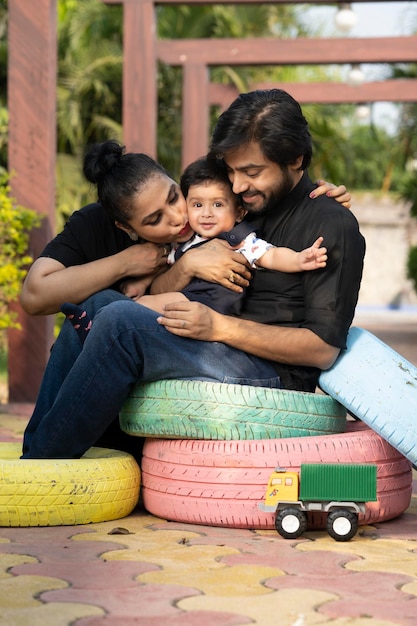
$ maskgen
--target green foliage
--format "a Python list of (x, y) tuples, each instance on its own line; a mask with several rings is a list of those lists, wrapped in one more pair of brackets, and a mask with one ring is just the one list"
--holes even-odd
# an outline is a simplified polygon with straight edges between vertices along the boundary
[(8, 137), (8, 130), (9, 116), (8, 111), (6, 107), (2, 106), (0, 98), (0, 167), (6, 167), (7, 161)]
[(110, 138), (120, 139), (122, 134), (121, 128), (122, 52), (122, 39), (121, 12), (118, 12), (119, 19), (114, 19), (114, 7), (107, 7), (98, 0), (85, 0), (81, 3), (67, 0), (58, 0), (58, 76), (57, 99), (58, 151), (72, 154), (80, 159), (86, 144)]
[(95, 191), (86, 180), (82, 173), (81, 160), (70, 154), (61, 153), (57, 155), (56, 168), (56, 177), (58, 182), (56, 193), (56, 201), (59, 208), (56, 217), (56, 228), (57, 232), (61, 231), (66, 221), (73, 212), (83, 206), (92, 202), (96, 201)]
[(16, 205), (10, 194), (10, 188), (7, 174), (0, 172), (0, 337), (7, 328), (19, 328), (15, 314), (9, 311), (9, 304), (17, 299), (20, 292), (22, 282), (27, 272), (26, 268), (32, 259), (27, 253), (30, 230), (40, 224), (40, 218), (37, 213), (32, 210)]
[[(417, 218), (417, 173), (412, 171), (404, 181), (400, 189), (401, 197), (405, 200), (411, 202), (411, 215)], [(415, 292), (417, 292), (417, 245), (409, 249), (407, 264), (407, 276), (412, 280)]]
[[(400, 164), (406, 170), (400, 181), (398, 190), (401, 198), (411, 204), (410, 211), (413, 217), (417, 217), (417, 173), (412, 167), (411, 171), (407, 171), (407, 163), (416, 161), (417, 153), (417, 105), (414, 103), (407, 103), (402, 105), (398, 135), (398, 142), (401, 147), (400, 158), (401, 156)], [(417, 293), (417, 246), (409, 248), (407, 263), (407, 276), (413, 281), (414, 289)], [(407, 66), (394, 66), (392, 73), (393, 78), (417, 78), (417, 64), (414, 63)]]
[(399, 188), (399, 191), (402, 199), (410, 203), (411, 203), (410, 213), (413, 217), (417, 217), (417, 172), (414, 171), (404, 176), (404, 177)]
[(399, 146), (387, 132), (384, 128), (372, 125), (362, 125), (356, 124), (352, 130), (350, 142), (345, 153), (349, 160), (345, 160), (346, 165), (345, 169), (347, 176), (347, 185), (357, 189), (378, 189), (386, 192), (395, 191), (398, 178), (402, 173), (399, 157)]
[(414, 288), (417, 293), (417, 246), (415, 246), (410, 248), (408, 257), (407, 266), (407, 276), (413, 281)]

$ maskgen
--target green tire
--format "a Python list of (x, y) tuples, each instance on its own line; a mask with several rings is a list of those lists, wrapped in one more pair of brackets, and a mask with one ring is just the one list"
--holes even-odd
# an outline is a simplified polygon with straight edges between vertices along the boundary
[(140, 469), (132, 455), (120, 451), (101, 448), (90, 448), (81, 459), (20, 459), (21, 451), (21, 443), (0, 443), (0, 527), (56, 526), (86, 524), (114, 520), (127, 516), (135, 507), (138, 501), (140, 488)]
[(346, 428), (346, 410), (339, 402), (325, 395), (242, 385), (182, 380), (165, 380), (134, 387), (120, 413), (120, 426), (125, 433), (135, 436), (180, 439), (244, 440), (255, 439), (269, 439), (343, 433)]

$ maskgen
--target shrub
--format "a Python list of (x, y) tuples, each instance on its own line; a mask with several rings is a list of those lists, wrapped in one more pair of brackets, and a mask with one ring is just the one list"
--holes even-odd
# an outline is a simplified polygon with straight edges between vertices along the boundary
[(20, 328), (15, 313), (9, 310), (9, 304), (17, 300), (23, 280), (27, 272), (27, 267), (33, 260), (27, 253), (30, 231), (35, 227), (40, 225), (41, 219), (36, 212), (18, 205), (10, 195), (9, 175), (4, 171), (0, 171), (0, 340), (4, 338), (4, 331), (9, 328)]
[(414, 289), (417, 293), (417, 245), (409, 249), (407, 265), (407, 276), (411, 279), (413, 283)]

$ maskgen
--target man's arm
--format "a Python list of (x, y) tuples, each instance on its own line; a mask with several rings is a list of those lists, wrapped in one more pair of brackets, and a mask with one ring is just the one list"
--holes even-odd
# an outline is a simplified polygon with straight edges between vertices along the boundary
[(23, 285), (20, 299), (23, 309), (28, 313), (34, 315), (46, 315), (58, 312), (62, 303), (67, 301), (77, 304), (93, 294), (112, 285), (122, 279), (131, 276), (146, 276), (157, 271), (161, 265), (166, 263), (163, 248), (149, 243), (132, 246), (114, 255), (83, 264), (66, 267), (60, 262), (52, 258), (46, 257), (40, 257), (34, 262), (27, 275)]
[(158, 318), (158, 322), (175, 335), (201, 340), (221, 342), (233, 347), (262, 358), (286, 364), (315, 367), (322, 369), (328, 369), (335, 361), (339, 353), (339, 349), (326, 343), (317, 335), (309, 329), (301, 328), (293, 328), (268, 325), (220, 314), (199, 303), (192, 302), (166, 304), (163, 316)]

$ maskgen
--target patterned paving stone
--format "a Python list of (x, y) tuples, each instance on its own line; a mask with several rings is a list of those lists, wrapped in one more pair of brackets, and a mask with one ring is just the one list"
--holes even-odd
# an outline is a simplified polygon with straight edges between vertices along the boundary
[(64, 587), (68, 584), (64, 581), (44, 576), (11, 576), (0, 579), (0, 626), (7, 626), (44, 626), (48, 624), (59, 626), (66, 626), (78, 618), (103, 613), (96, 607), (88, 606), (81, 603), (75, 605), (56, 603), (44, 604), (40, 598), (44, 591)]
[(20, 564), (25, 563), (30, 563), (35, 562), (36, 564), (36, 559), (28, 556), (13, 554), (0, 554), (0, 581), (5, 578), (9, 578), (10, 576), (9, 570), (13, 567)]
[[(252, 619), (224, 613), (211, 611), (203, 612), (195, 612), (191, 611), (187, 612), (178, 611), (177, 614), (163, 617), (163, 626), (241, 626), (254, 623)], [(162, 626), (160, 616), (154, 617), (138, 615), (130, 617), (126, 616), (118, 617), (113, 614), (109, 616), (82, 619), (77, 622), (76, 626)]]
[[(224, 544), (216, 545), (192, 543), (194, 533), (184, 532), (184, 530), (161, 530), (156, 532), (147, 528), (151, 517), (144, 517), (134, 516), (127, 527), (135, 529), (135, 534), (130, 535), (129, 549), (102, 555), (107, 559), (134, 559), (138, 558), (158, 564), (160, 570), (156, 572), (149, 572), (140, 576), (139, 581), (148, 583), (173, 584), (180, 580), (184, 585), (196, 588), (205, 593), (219, 592), (223, 595), (233, 595), (240, 593), (247, 595), (257, 595), (269, 593), (261, 582), (267, 578), (284, 574), (279, 569), (258, 564), (247, 568), (245, 564), (228, 566), (222, 561), (225, 555), (236, 552), (236, 549), (228, 547)], [(100, 532), (96, 538), (104, 538)], [(91, 541), (91, 534), (86, 538)], [(123, 543), (123, 535), (119, 539)], [(77, 539), (82, 540), (80, 534)]]
[(297, 548), (301, 551), (314, 551), (321, 550), (355, 555), (361, 558), (347, 562), (345, 568), (358, 571), (377, 571), (405, 574), (417, 578), (417, 544), (413, 541), (390, 539), (379, 539), (371, 541), (367, 541), (333, 542), (329, 539), (323, 537), (323, 540), (301, 544)]
[(304, 594), (304, 589), (333, 592), (338, 598), (322, 606), (319, 611), (334, 618), (344, 615), (358, 618), (367, 615), (383, 621), (389, 619), (393, 621), (400, 619), (399, 623), (409, 626), (415, 625), (415, 617), (417, 613), (417, 600), (409, 591), (405, 593), (405, 585), (410, 581), (408, 577), (382, 573), (366, 572), (359, 574), (352, 572), (343, 577), (324, 574), (322, 567), (315, 577), (305, 576), (300, 573), (295, 580), (289, 577), (266, 581), (266, 585), (279, 590), (299, 588)]
[(76, 603), (80, 602), (101, 607), (106, 613), (120, 617), (126, 616), (157, 617), (165, 621), (165, 617), (179, 612), (176, 607), (178, 601), (183, 598), (199, 594), (197, 590), (189, 589), (181, 585), (143, 585), (137, 584), (136, 588), (124, 588), (116, 583), (115, 587), (111, 592), (98, 589), (86, 589), (72, 588), (42, 593), (42, 600), (46, 602), (65, 602)]
[(260, 626), (309, 626), (325, 624), (331, 624), (331, 626), (394, 626), (395, 622), (387, 620), (375, 620), (369, 616), (357, 619), (346, 618), (342, 617), (336, 620), (321, 613), (320, 608), (333, 600), (335, 596), (329, 593), (306, 589), (287, 589), (269, 595), (255, 598), (229, 597), (218, 596), (210, 598), (202, 596), (184, 600), (179, 603), (179, 607), (185, 610), (203, 610), (214, 603), (218, 610), (227, 610), (246, 615), (250, 617), (254, 623)]
[[(324, 531), (308, 532), (296, 541), (283, 540), (275, 531), (255, 531), (182, 524), (158, 519), (139, 508), (126, 519), (87, 526), (39, 528), (0, 528), (0, 626), (237, 626), (249, 624), (270, 626), (417, 626), (417, 484), (415, 480), (411, 507), (400, 518), (379, 525), (362, 527), (356, 537), (348, 543), (334, 542)], [(20, 441), (28, 414), (20, 415), (2, 414), (0, 409), (0, 441)], [(125, 529), (128, 534), (111, 534), (116, 528)]]
[(43, 604), (39, 602), (38, 604), (24, 609), (2, 609), (0, 615), (0, 626), (72, 626), (85, 616), (101, 613), (101, 611), (95, 607), (89, 607), (81, 604), (77, 605), (59, 604)]

